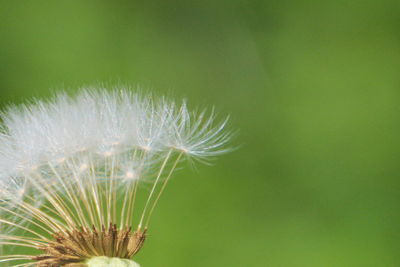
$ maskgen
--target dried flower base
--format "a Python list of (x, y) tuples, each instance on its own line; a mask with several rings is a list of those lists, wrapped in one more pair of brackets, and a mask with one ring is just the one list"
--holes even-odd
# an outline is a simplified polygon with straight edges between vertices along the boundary
[(57, 267), (61, 266), (76, 267), (83, 267), (87, 265), (83, 263), (93, 257), (101, 256), (114, 257), (129, 259), (139, 252), (146, 238), (146, 230), (133, 232), (131, 230), (131, 226), (124, 229), (117, 229), (116, 224), (111, 224), (108, 228), (103, 227), (99, 232), (94, 226), (91, 230), (83, 227), (77, 229), (72, 231), (61, 232), (54, 235), (55, 241), (46, 246), (37, 248), (46, 253), (38, 256), (32, 257), (32, 259), (38, 261), (38, 267)]

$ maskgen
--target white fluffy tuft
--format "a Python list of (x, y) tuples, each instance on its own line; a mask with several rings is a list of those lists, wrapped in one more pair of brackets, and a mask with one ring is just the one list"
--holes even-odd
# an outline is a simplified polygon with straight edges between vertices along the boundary
[(0, 172), (2, 176), (13, 175), (19, 175), (24, 172), (39, 168), (49, 162), (62, 162), (66, 159), (73, 157), (83, 151), (95, 153), (105, 157), (134, 149), (140, 149), (160, 153), (166, 152), (171, 148), (190, 156), (205, 159), (227, 151), (224, 147), (231, 135), (223, 131), (226, 125), (226, 121), (214, 126), (214, 112), (206, 116), (206, 112), (190, 113), (184, 103), (180, 106), (163, 98), (159, 100), (155, 100), (149, 96), (144, 96), (123, 90), (110, 92), (93, 90), (85, 90), (75, 97), (68, 96), (64, 93), (59, 94), (49, 102), (38, 102), (34, 104), (11, 108), (3, 115), (4, 129), (0, 139)]

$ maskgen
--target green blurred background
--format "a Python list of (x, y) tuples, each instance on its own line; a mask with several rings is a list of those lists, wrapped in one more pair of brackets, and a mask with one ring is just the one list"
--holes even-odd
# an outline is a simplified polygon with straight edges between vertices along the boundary
[(237, 151), (221, 157), (213, 167), (200, 165), (180, 171), (170, 185), (155, 214), (148, 241), (137, 259), (144, 267), (269, 266), (400, 266), (400, 176), (400, 105), (400, 4), (399, 0), (319, 1), (274, 0), (136, 1), (2, 1), (0, 5), (0, 89), (1, 105), (23, 101), (30, 98), (46, 96), (59, 88), (69, 89), (101, 82), (112, 84), (124, 83), (177, 97), (187, 97), (191, 106), (215, 105), (221, 114), (232, 114), (231, 126), (241, 131), (232, 146), (241, 146)]

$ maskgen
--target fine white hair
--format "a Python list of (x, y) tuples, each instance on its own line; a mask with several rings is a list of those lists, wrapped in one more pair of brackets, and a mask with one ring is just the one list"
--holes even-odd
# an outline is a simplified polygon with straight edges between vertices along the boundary
[(206, 111), (195, 113), (190, 113), (184, 100), (180, 106), (174, 102), (165, 98), (155, 99), (149, 95), (143, 95), (125, 90), (108, 91), (106, 90), (83, 90), (75, 97), (69, 96), (65, 93), (59, 93), (51, 101), (37, 101), (36, 103), (9, 108), (3, 115), (3, 129), (0, 135), (0, 179), (5, 179), (10, 176), (18, 176), (33, 169), (37, 169), (49, 162), (61, 162), (84, 151), (90, 152), (105, 156), (135, 149), (142, 149), (154, 153), (165, 153), (171, 149), (179, 151), (190, 157), (201, 159), (206, 159), (227, 151), (224, 146), (230, 138), (230, 133), (225, 131), (226, 119), (215, 126), (215, 116), (213, 110), (208, 115)]

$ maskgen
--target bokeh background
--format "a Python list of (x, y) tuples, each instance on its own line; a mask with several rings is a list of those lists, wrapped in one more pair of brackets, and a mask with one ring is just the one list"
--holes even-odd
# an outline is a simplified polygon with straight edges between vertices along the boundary
[(213, 167), (199, 165), (178, 172), (157, 209), (147, 243), (137, 259), (144, 267), (262, 266), (400, 266), (400, 105), (400, 4), (399, 0), (317, 1), (275, 0), (131, 1), (10, 1), (0, 0), (0, 105), (22, 102), (33, 97), (44, 97), (61, 88), (73, 91), (79, 87), (98, 83), (127, 84), (179, 98), (187, 97), (191, 106), (216, 106), (220, 114), (231, 114), (231, 127), (240, 131), (233, 143), (237, 150), (220, 158)]

